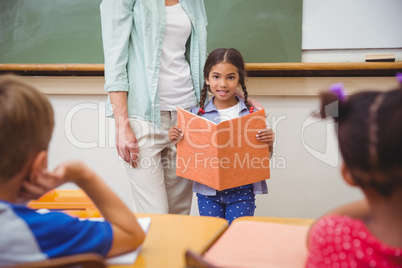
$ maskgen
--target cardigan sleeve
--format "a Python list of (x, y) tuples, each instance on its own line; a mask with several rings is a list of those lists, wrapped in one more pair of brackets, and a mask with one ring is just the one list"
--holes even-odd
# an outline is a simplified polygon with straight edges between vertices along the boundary
[(105, 80), (106, 82), (104, 87), (107, 92), (114, 91), (128, 91), (129, 87), (127, 69), (129, 42), (130, 37), (133, 26), (133, 8), (136, 0), (103, 0), (100, 6), (102, 33), (103, 46), (105, 62)]

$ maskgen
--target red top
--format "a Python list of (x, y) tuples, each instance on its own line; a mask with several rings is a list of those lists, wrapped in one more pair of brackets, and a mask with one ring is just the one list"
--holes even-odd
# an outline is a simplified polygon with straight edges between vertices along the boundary
[(310, 268), (323, 267), (337, 267), (341, 268), (346, 267), (402, 267), (402, 248), (394, 248), (383, 243), (373, 236), (361, 220), (353, 219), (347, 216), (330, 215), (323, 218), (316, 223), (312, 229), (309, 236), (309, 256), (307, 262), (306, 267)]

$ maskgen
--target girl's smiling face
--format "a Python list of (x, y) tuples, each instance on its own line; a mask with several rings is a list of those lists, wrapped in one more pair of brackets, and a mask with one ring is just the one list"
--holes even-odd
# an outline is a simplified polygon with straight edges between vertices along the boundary
[(237, 68), (233, 64), (229, 63), (222, 62), (217, 64), (212, 67), (208, 77), (206, 80), (206, 84), (210, 86), (211, 93), (215, 96), (214, 105), (219, 109), (223, 109), (231, 107), (237, 104), (237, 100), (235, 97), (235, 93), (239, 84), (239, 76)]

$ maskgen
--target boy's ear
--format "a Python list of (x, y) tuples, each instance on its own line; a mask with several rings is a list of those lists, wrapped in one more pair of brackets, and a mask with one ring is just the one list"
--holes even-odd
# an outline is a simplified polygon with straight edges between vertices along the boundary
[(39, 173), (43, 170), (47, 168), (47, 155), (48, 155), (47, 151), (43, 150), (36, 155), (33, 162), (32, 167), (29, 173), (29, 179), (30, 181), (34, 181), (34, 180), (38, 174)]
[(341, 168), (341, 172), (343, 179), (344, 177), (345, 182), (351, 186), (355, 186), (357, 185), (354, 180), (350, 172), (348, 167), (347, 167), (345, 163), (342, 163)]

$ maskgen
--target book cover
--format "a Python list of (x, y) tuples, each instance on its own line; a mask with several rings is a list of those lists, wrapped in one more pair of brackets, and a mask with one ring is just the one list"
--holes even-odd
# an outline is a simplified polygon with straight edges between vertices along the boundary
[(245, 221), (237, 221), (235, 220), (225, 232), (205, 254), (204, 259), (217, 267), (224, 268), (263, 268), (268, 267), (277, 268), (300, 268), (305, 267), (308, 255), (307, 245), (306, 244), (309, 226), (303, 226), (273, 223), (267, 222)]
[(206, 185), (218, 190), (226, 189), (253, 183), (270, 178), (269, 155), (268, 144), (258, 141), (256, 135), (258, 131), (266, 128), (265, 115), (265, 111), (261, 110), (253, 113), (217, 124), (180, 108), (177, 109), (177, 124), (181, 128), (183, 135), (183, 139), (178, 142), (177, 147), (176, 170), (177, 175)]

